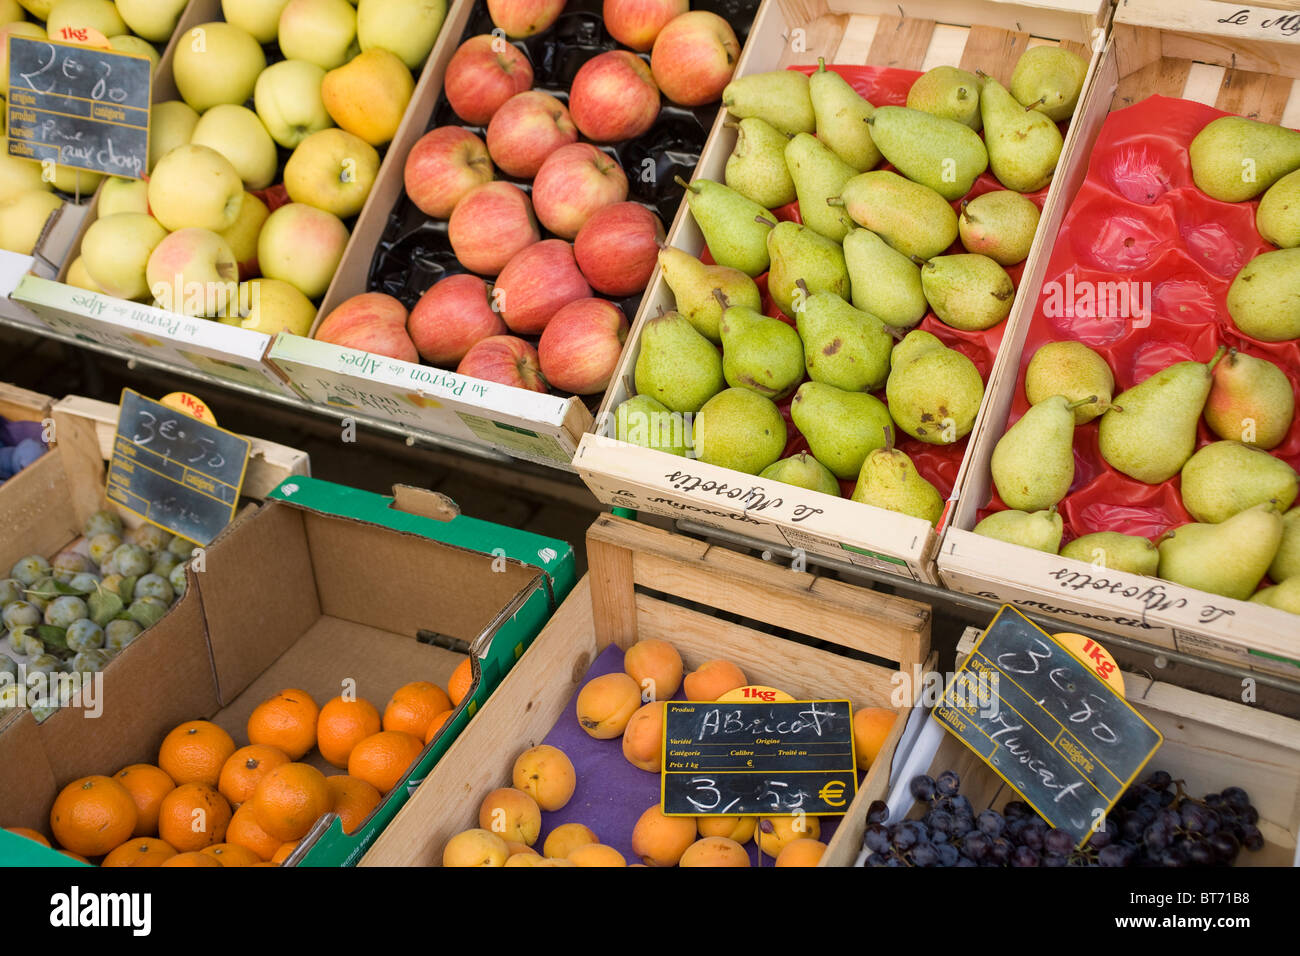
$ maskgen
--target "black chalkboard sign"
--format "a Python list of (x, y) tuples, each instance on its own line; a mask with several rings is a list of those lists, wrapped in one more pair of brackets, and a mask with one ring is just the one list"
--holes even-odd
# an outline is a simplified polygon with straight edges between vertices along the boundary
[(1082, 660), (1010, 606), (1003, 606), (946, 689), (932, 716), (976, 753), (1050, 823), (1074, 835), (1078, 843), (1084, 843), (1162, 743), (1162, 735)]
[(7, 131), (10, 155), (128, 178), (143, 178), (147, 171), (152, 73), (152, 63), (148, 57), (75, 44), (10, 35), (8, 39), (9, 59)]
[(240, 496), (250, 445), (249, 440), (146, 398), (129, 389), (124, 389), (107, 482), (106, 497), (150, 522), (206, 546), (233, 518)]
[(737, 703), (665, 702), (662, 808), (665, 815), (788, 815), (802, 812), (807, 815), (843, 815), (856, 792), (857, 780), (850, 704), (847, 700)]

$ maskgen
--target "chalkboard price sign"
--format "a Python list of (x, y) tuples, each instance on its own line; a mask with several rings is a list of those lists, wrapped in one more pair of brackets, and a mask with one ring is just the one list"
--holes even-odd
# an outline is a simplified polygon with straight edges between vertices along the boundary
[(1079, 844), (1084, 843), (1162, 743), (1163, 736), (1085, 662), (1013, 608), (1004, 605), (948, 685), (932, 716), (978, 755), (1051, 824), (1072, 834)]
[(147, 171), (152, 73), (152, 64), (148, 57), (80, 45), (10, 35), (8, 39), (9, 85), (7, 124), (9, 155), (128, 178), (143, 178)]
[(853, 741), (851, 706), (847, 700), (735, 703), (665, 702), (662, 801), (664, 815), (788, 815), (800, 812), (810, 816), (844, 814), (858, 787)]
[(237, 508), (250, 448), (249, 440), (146, 398), (129, 389), (124, 389), (107, 482), (107, 497), (133, 513), (180, 536), (206, 545), (231, 521)]

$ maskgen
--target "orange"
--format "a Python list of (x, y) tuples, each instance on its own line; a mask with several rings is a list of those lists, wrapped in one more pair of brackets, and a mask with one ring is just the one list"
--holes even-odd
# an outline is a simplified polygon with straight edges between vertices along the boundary
[(341, 697), (335, 697), (322, 706), (317, 722), (317, 745), (323, 757), (334, 766), (345, 769), (352, 749), (361, 740), (382, 730), (380, 715), (372, 703), (363, 699), (347, 700)]
[(218, 785), (219, 792), (233, 805), (237, 806), (250, 799), (257, 785), (264, 776), (276, 767), (289, 762), (289, 758), (281, 749), (263, 744), (252, 744), (235, 751), (222, 767)]
[(130, 838), (135, 828), (138, 814), (133, 798), (126, 788), (110, 777), (94, 775), (76, 780), (64, 787), (54, 802), (50, 815), (51, 830), (55, 839), (62, 847), (87, 857), (102, 856)]
[(319, 709), (312, 697), (304, 691), (297, 689), (285, 689), (258, 705), (250, 716), (247, 725), (247, 733), (250, 743), (275, 746), (284, 751), (293, 762), (299, 760), (316, 745), (316, 731)]
[(237, 747), (227, 732), (209, 721), (195, 720), (180, 724), (166, 736), (159, 751), (158, 766), (177, 784), (199, 783), (216, 788), (223, 765)]
[(348, 767), (349, 775), (368, 782), (382, 793), (386, 793), (397, 785), (422, 752), (424, 745), (420, 739), (400, 731), (384, 731), (369, 737), (357, 744), (349, 758)]
[(209, 855), (225, 867), (235, 867), (250, 866), (260, 861), (259, 856), (250, 849), (231, 843), (221, 843), (206, 848), (200, 852), (205, 855)]
[(424, 737), (424, 742), (427, 744), (432, 742), (438, 735), (444, 726), (449, 720), (455, 711), (450, 709), (439, 714), (435, 715), (429, 724)]
[(90, 864), (90, 861), (85, 857), (67, 850), (60, 850), (59, 852), (64, 855), (81, 863)]
[(166, 867), (222, 867), (221, 863), (215, 858), (196, 851), (190, 851), (173, 856), (162, 862), (159, 866)]
[(349, 834), (355, 831), (375, 807), (381, 802), (382, 796), (376, 788), (365, 781), (346, 775), (335, 775), (325, 778), (331, 800), (330, 811), (339, 815), (344, 834)]
[(858, 772), (863, 773), (874, 763), (892, 728), (897, 715), (895, 711), (886, 708), (867, 707), (856, 710), (853, 715), (852, 725)]
[(227, 842), (244, 847), (252, 851), (262, 860), (269, 860), (282, 842), (266, 833), (257, 822), (252, 806), (246, 802), (236, 809), (227, 830), (226, 838)]
[(324, 777), (319, 770), (305, 763), (288, 763), (273, 769), (258, 785), (250, 802), (258, 824), (266, 833), (284, 842), (301, 839), (330, 807), (329, 791)]
[(427, 681), (419, 681), (406, 684), (395, 691), (386, 708), (383, 717), (383, 729), (389, 731), (403, 731), (423, 741), (433, 717), (452, 708), (451, 700), (441, 688)]
[(12, 828), (6, 828), (7, 831), (34, 841), (46, 847), (50, 847), (51, 845), (48, 839), (42, 834), (32, 829), (23, 827), (14, 827)]
[(232, 816), (231, 808), (225, 798), (213, 788), (204, 784), (189, 783), (180, 785), (165, 797), (160, 808), (159, 821), (159, 836), (181, 853), (201, 850), (211, 845), (223, 842)]
[(273, 865), (282, 865), (287, 858), (292, 854), (300, 841), (296, 840), (284, 843), (280, 846), (272, 857), (270, 861)]
[(447, 692), (453, 708), (459, 706), (461, 702), (469, 693), (473, 681), (471, 659), (467, 656), (455, 669), (448, 681)]
[(169, 775), (158, 767), (147, 764), (132, 764), (117, 772), (113, 778), (129, 791), (137, 808), (138, 818), (133, 836), (151, 836), (156, 835), (159, 809), (163, 798), (175, 788), (176, 784)]
[(114, 849), (102, 860), (101, 867), (156, 867), (177, 853), (171, 845), (160, 839), (144, 837), (130, 840)]

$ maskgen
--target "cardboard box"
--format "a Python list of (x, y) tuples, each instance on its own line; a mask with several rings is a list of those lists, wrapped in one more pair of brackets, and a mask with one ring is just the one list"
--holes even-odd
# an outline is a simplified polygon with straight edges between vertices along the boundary
[[(771, 542), (936, 584), (933, 562), (939, 534), (926, 521), (625, 443), (615, 437), (614, 409), (635, 393), (633, 375), (645, 322), (661, 308), (672, 309), (676, 300), (656, 269), (625, 349), (618, 371), (600, 409), (594, 433), (584, 436), (573, 465), (603, 503), (674, 517), (686, 517), (760, 541)], [(908, 5), (905, 12), (887, 0), (821, 0), (801, 7), (765, 0), (737, 68), (737, 77), (800, 64), (875, 64), (922, 70), (945, 64), (982, 69), (1005, 82), (1030, 38), (1050, 38), (1091, 59), (1085, 90), (1095, 72), (1108, 15), (1108, 5), (1090, 0), (1037, 4), (976, 0), (956, 5), (938, 0)], [(697, 171), (697, 178), (723, 181), (726, 161), (736, 143), (736, 131), (723, 126), (726, 110), (719, 113)], [(668, 244), (697, 256), (704, 246), (703, 236), (684, 203), (668, 237)], [(1051, 246), (1051, 209), (1060, 202), (1061, 184), (1054, 181), (1025, 269), (1026, 276)], [(1066, 138), (1063, 156), (1071, 154), (1079, 134), (1074, 122)], [(1007, 327), (1026, 306), (1023, 282)]]

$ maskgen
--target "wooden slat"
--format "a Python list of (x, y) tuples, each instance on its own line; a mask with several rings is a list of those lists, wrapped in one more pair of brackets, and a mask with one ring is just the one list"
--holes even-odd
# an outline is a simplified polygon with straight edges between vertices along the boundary
[(1088, 46), (1082, 43), (1068, 40), (1063, 40), (1057, 45), (1062, 49), (1075, 54), (1086, 61), (1091, 60), (1092, 52)]
[(1020, 56), (1028, 46), (1029, 34), (992, 27), (974, 26), (969, 31), (959, 67), (973, 73), (979, 69), (1005, 85), (1009, 85), (1011, 74)]
[(1161, 30), (1163, 56), (1189, 59), (1231, 68), (1261, 73), (1300, 77), (1300, 60), (1295, 42), (1272, 43), (1199, 34), (1185, 34)]
[[(1215, 105), (1218, 109), (1268, 123), (1278, 123), (1282, 117), (1292, 90), (1293, 80), (1289, 77), (1228, 69), (1225, 73)], [(1300, 59), (1300, 47), (1295, 54)]]
[(40, 421), (47, 415), (53, 400), (48, 396), (12, 385), (0, 383), (0, 416), (14, 421)]
[(1159, 61), (1163, 55), (1161, 31), (1125, 24), (1116, 23), (1112, 27), (1110, 45), (1121, 79)]
[(1112, 109), (1121, 109), (1141, 101), (1152, 95), (1159, 95), (1181, 98), (1193, 61), (1162, 58), (1120, 79), (1112, 104)]
[(626, 648), (638, 640), (638, 634), (632, 552), (615, 541), (593, 537), (594, 524), (586, 539), (589, 576), (594, 583), (591, 592), (595, 634), (599, 643), (603, 646), (613, 643)]
[(935, 26), (935, 21), (900, 17), (881, 14), (873, 42), (866, 61), (872, 65), (918, 70), (922, 68)]

